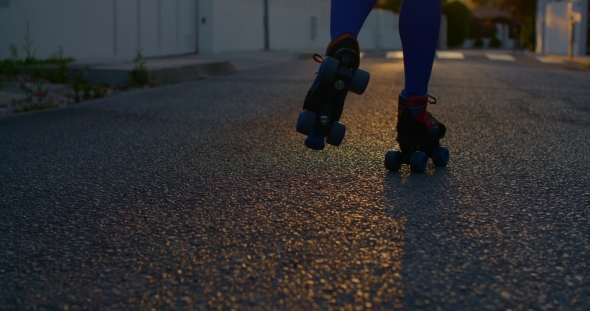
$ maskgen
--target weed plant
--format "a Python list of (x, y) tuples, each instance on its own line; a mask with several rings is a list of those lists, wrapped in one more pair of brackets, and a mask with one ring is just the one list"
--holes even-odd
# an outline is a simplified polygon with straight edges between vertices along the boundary
[(30, 34), (29, 24), (27, 22), (26, 27), (26, 32), (23, 37), (25, 42), (22, 47), (24, 54), (24, 58), (19, 58), (19, 52), (16, 46), (12, 43), (9, 47), (11, 58), (0, 60), (0, 86), (4, 85), (12, 81), (16, 81), (20, 89), (26, 96), (28, 104), (13, 111), (18, 112), (36, 110), (56, 107), (60, 106), (55, 101), (47, 97), (48, 91), (44, 87), (45, 83), (69, 84), (73, 86), (74, 92), (73, 96), (76, 102), (93, 98), (100, 98), (104, 97), (108, 94), (109, 88), (105, 86), (101, 85), (92, 84), (83, 78), (83, 72), (75, 76), (71, 77), (68, 71), (67, 65), (76, 61), (71, 57), (64, 57), (64, 50), (61, 45), (58, 51), (46, 59), (39, 59), (35, 58), (36, 51), (33, 47), (34, 41)]
[(146, 62), (142, 55), (140, 50), (133, 61), (134, 63), (134, 68), (131, 72), (127, 80), (128, 86), (132, 88), (142, 87), (146, 86), (150, 84), (150, 77), (147, 69)]

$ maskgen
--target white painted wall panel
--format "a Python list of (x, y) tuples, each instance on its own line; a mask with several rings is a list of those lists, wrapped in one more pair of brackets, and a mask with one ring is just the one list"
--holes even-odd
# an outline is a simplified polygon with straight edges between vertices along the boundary
[(359, 43), (361, 50), (372, 51), (398, 50), (402, 49), (400, 36), (399, 35), (399, 15), (387, 10), (373, 10), (369, 15), (358, 37)]
[(568, 53), (569, 39), (569, 16), (567, 8), (567, 1), (561, 1), (559, 2), (552, 2), (547, 4), (546, 11), (545, 45), (545, 53), (552, 54), (560, 54), (567, 55)]
[(158, 17), (158, 0), (142, 0), (137, 2), (140, 3), (140, 47), (144, 57), (152, 57), (158, 55), (158, 30), (159, 26)]
[(179, 16), (178, 25), (179, 35), (178, 33), (179, 41), (178, 48), (180, 53), (192, 53), (196, 52), (197, 40), (197, 6), (197, 0), (177, 0), (179, 3)]
[[(66, 56), (72, 56), (83, 62), (98, 62), (131, 61), (140, 49), (146, 57), (181, 54), (195, 52), (197, 40), (200, 53), (213, 53), (225, 51), (255, 51), (264, 49), (263, 0), (108, 0), (100, 1), (78, 0), (54, 0), (50, 1), (20, 0), (11, 2), (9, 7), (0, 9), (0, 58), (9, 57), (8, 46), (12, 43), (21, 48), (26, 21), (30, 21), (31, 36), (35, 41), (36, 56), (40, 58), (48, 57), (62, 45)], [(330, 0), (269, 0), (269, 27), (270, 48), (276, 50), (312, 50), (322, 53), (330, 40)], [(371, 12), (359, 38), (362, 50), (401, 49), (397, 27), (398, 17), (389, 11)]]
[(30, 35), (33, 40), (37, 58), (45, 58), (56, 52), (61, 44), (64, 49), (64, 55), (76, 57), (79, 61), (94, 63), (99, 62), (130, 61), (136, 56), (137, 50), (142, 49), (145, 57), (179, 54), (194, 52), (196, 45), (196, 0), (107, 0), (101, 1), (59, 0), (46, 1), (32, 0), (10, 1), (9, 7), (0, 8), (0, 58), (10, 57), (8, 48), (11, 43), (18, 47), (22, 56), (23, 36), (26, 30), (26, 21), (30, 26)]
[(212, 52), (231, 51), (241, 50), (245, 51), (260, 50), (264, 49), (263, 6), (263, 1), (259, 0), (223, 0), (223, 1), (213, 1), (213, 17), (211, 22), (213, 23), (213, 48)]
[(19, 53), (24, 56), (21, 48), (24, 44), (23, 36), (26, 31), (26, 22), (29, 22), (31, 38), (35, 41), (32, 49), (36, 49), (36, 58), (45, 58), (56, 52), (60, 45), (64, 47), (65, 55), (83, 55), (90, 58), (99, 57), (106, 54), (110, 56), (113, 52), (113, 22), (112, 5), (105, 5), (101, 2), (95, 1), (57, 0), (48, 1), (21, 0), (17, 1), (11, 1), (8, 7), (0, 8), (0, 58), (9, 57), (8, 46), (14, 43), (19, 49)]
[(377, 10), (373, 10), (369, 15), (366, 20), (358, 36), (358, 39), (361, 50), (377, 50), (377, 21), (378, 23), (377, 16)]
[(545, 0), (537, 0), (536, 15), (536, 42), (535, 53), (544, 53), (544, 48), (545, 26), (545, 11), (546, 5)]
[(378, 11), (379, 19), (379, 32), (378, 32), (380, 47), (381, 49), (390, 50), (401, 50), (401, 39), (399, 35), (398, 25), (399, 23), (399, 15), (393, 13), (389, 11)]
[(330, 2), (326, 0), (302, 0), (298, 1), (288, 0), (269, 0), (270, 48), (278, 50), (310, 50), (325, 49), (330, 39), (329, 21), (330, 15)]
[[(536, 53), (542, 53), (567, 55), (569, 52), (569, 41), (571, 28), (570, 21), (570, 10), (568, 1), (544, 0), (537, 0), (537, 38)], [(580, 56), (589, 54), (587, 38), (588, 34), (588, 8), (590, 0), (577, 0), (572, 3), (571, 11), (581, 14), (581, 20), (574, 24), (574, 40), (573, 52), (574, 56)]]
[(179, 34), (177, 34), (177, 27), (180, 17), (178, 13), (180, 3), (179, 0), (161, 0), (161, 31), (158, 49), (159, 55), (170, 55), (175, 53), (179, 48), (178, 41)]
[(131, 1), (132, 0), (123, 1), (119, 0), (114, 2), (116, 6), (116, 53), (109, 55), (113, 58), (119, 60), (132, 60), (136, 55), (139, 48), (138, 27), (138, 16), (137, 3), (135, 0)]
[(199, 0), (198, 5), (199, 5), (198, 12), (199, 16), (198, 23), (198, 29), (199, 33), (198, 38), (198, 43), (199, 53), (210, 54), (214, 52), (213, 41), (214, 30), (213, 25), (214, 14), (213, 7), (213, 0)]

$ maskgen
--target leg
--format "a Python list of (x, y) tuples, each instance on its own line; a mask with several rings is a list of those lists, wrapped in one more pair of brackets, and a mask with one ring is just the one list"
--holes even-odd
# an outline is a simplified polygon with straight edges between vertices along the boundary
[(404, 55), (405, 79), (405, 88), (401, 95), (405, 96), (424, 96), (428, 94), (428, 85), (430, 78), (440, 29), (441, 17), (441, 0), (406, 0), (402, 2), (399, 20), (399, 29)]
[[(360, 51), (357, 40), (358, 35), (367, 17), (375, 6), (376, 0), (331, 0), (331, 18), (330, 23), (331, 41), (328, 46), (325, 54), (332, 57), (340, 48), (348, 48), (352, 49), (358, 54)], [(359, 58), (352, 60), (352, 67), (358, 68)]]
[(445, 127), (427, 112), (427, 104), (434, 104), (437, 100), (429, 101), (428, 86), (432, 70), (440, 28), (441, 14), (441, 0), (404, 0), (402, 4), (399, 23), (400, 35), (404, 52), (405, 88), (399, 96), (398, 113), (398, 141), (402, 139), (408, 143), (419, 141), (424, 142), (437, 140), (443, 137), (446, 131)]
[[(343, 68), (348, 72), (349, 77), (344, 78), (340, 77), (331, 83), (322, 82), (318, 74), (305, 99), (304, 110), (315, 112), (318, 117), (316, 124), (304, 144), (311, 149), (320, 150), (325, 149), (325, 137), (328, 136), (328, 142), (337, 145), (329, 136), (335, 126), (345, 126), (337, 123), (342, 113), (343, 107), (351, 77), (356, 73), (360, 62), (360, 49), (358, 44), (357, 37), (365, 20), (375, 5), (376, 0), (331, 0), (331, 41), (326, 50), (326, 55), (338, 60), (340, 73)], [(333, 83), (342, 79), (348, 82), (346, 88), (337, 92), (333, 90)], [(329, 120), (329, 122), (322, 122), (321, 120)]]
[(401, 9), (399, 24), (400, 35), (404, 53), (405, 87), (399, 96), (397, 127), (397, 140), (400, 144), (401, 154), (397, 151), (390, 151), (386, 157), (386, 168), (397, 172), (401, 163), (410, 164), (412, 171), (417, 172), (424, 172), (429, 156), (437, 166), (446, 166), (448, 159), (448, 150), (440, 145), (439, 140), (443, 138), (446, 132), (446, 127), (431, 115), (427, 110), (427, 104), (436, 104), (436, 99), (428, 94), (428, 85), (432, 70), (440, 28), (441, 14), (441, 0), (403, 0)]
[(348, 33), (352, 35), (356, 38), (361, 29), (361, 28), (367, 17), (375, 5), (376, 0), (331, 0), (331, 18), (330, 23), (331, 39), (334, 40), (340, 35)]

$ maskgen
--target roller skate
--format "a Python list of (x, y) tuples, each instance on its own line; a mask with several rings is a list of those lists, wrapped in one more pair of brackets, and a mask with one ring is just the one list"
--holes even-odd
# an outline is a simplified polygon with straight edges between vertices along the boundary
[(446, 127), (431, 115), (426, 109), (428, 104), (436, 104), (436, 99), (431, 96), (402, 97), (400, 94), (398, 108), (397, 140), (401, 151), (393, 150), (388, 151), (385, 156), (385, 165), (388, 170), (398, 172), (402, 164), (410, 165), (411, 171), (417, 173), (423, 173), (426, 169), (428, 162), (428, 158), (432, 158), (433, 163), (439, 167), (445, 167), (449, 161), (449, 152), (447, 147), (441, 145), (440, 141), (445, 135), (446, 131)]
[(303, 110), (300, 114), (296, 126), (296, 131), (307, 136), (305, 144), (308, 148), (316, 150), (323, 150), (326, 143), (336, 146), (340, 145), (345, 135), (346, 126), (339, 122), (346, 96), (349, 91), (360, 95), (366, 90), (370, 77), (369, 73), (358, 68), (360, 61), (359, 46), (356, 38), (350, 34), (343, 34), (334, 39), (328, 46), (325, 58), (315, 53), (314, 60), (321, 63), (316, 77), (304, 101)]

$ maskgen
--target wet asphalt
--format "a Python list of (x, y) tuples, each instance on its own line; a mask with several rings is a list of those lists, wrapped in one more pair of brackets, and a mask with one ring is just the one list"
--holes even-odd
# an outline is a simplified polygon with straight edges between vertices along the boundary
[(404, 83), (402, 61), (367, 57), (361, 66), (373, 75), (365, 95), (349, 95), (341, 121), (349, 128), (343, 144), (320, 152), (308, 150), (294, 127), (304, 96), (318, 68), (313, 61), (298, 61), (244, 71), (238, 74), (152, 89), (133, 91), (67, 108), (11, 116), (0, 119), (0, 308), (4, 310), (76, 310), (80, 309), (175, 310), (366, 310), (590, 310), (590, 71), (558, 65), (541, 65), (523, 56), (513, 63), (492, 62), (484, 58), (436, 61), (429, 91), (439, 102), (428, 109), (449, 129), (444, 141), (452, 156), (448, 168), (437, 168), (430, 164), (425, 174), (412, 174), (405, 165), (399, 173), (388, 173), (382, 164), (386, 150), (395, 147), (396, 98)]

